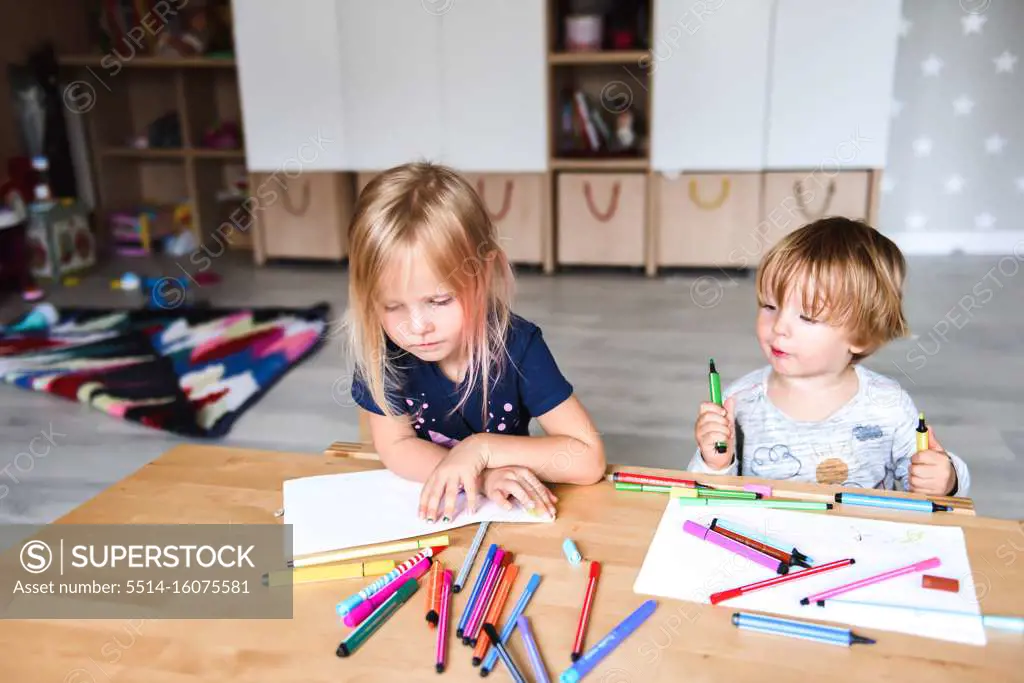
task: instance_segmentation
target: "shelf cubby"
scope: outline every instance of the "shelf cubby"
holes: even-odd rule
[[[232,213],[218,199],[245,170],[245,156],[235,59],[215,56],[177,58],[137,56],[112,66],[109,55],[68,55],[59,60],[69,82],[80,83],[81,92],[94,95],[88,107],[81,107],[88,120],[88,133],[97,192],[96,217],[100,239],[104,241],[109,214],[147,203],[171,204],[186,201],[192,206],[195,236],[204,242]],[[228,120],[239,126],[234,147],[205,146],[205,132]],[[161,117],[174,113],[178,121],[159,135],[151,135],[151,125]],[[244,246],[247,240],[238,238],[231,246]]]

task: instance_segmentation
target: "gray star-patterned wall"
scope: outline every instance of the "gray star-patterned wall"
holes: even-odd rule
[[[879,228],[891,234],[908,253],[1024,253],[1024,74],[1020,57],[1024,52],[1024,0],[904,0],[895,78],[888,162],[883,178]]]

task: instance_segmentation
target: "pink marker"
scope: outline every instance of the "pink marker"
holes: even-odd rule
[[[417,579],[424,575],[431,565],[430,557],[424,557],[410,569],[397,577],[388,584],[355,607],[344,616],[344,625],[351,627],[357,626],[378,607],[382,604],[404,583],[411,578]]]
[[[499,549],[495,554],[484,584],[463,633],[463,643],[468,645],[470,641],[470,635],[476,632],[481,625],[485,611],[490,601],[490,597],[497,582],[497,578],[506,553],[504,549]]]
[[[406,560],[389,572],[361,590],[338,603],[336,609],[338,616],[342,618],[357,606],[405,572],[414,566],[425,557],[433,557],[444,550],[445,546],[433,546],[427,548]]]
[[[445,568],[442,581],[436,651],[436,661],[435,665],[437,673],[443,673],[445,668],[446,662],[449,615],[449,605],[451,596],[452,578],[452,571]]]
[[[772,489],[770,486],[759,484],[746,484],[742,487],[744,491],[759,493],[766,498],[771,497],[772,493]]]
[[[893,578],[904,575],[936,568],[942,563],[939,557],[933,557],[925,560],[853,582],[812,595],[802,599],[800,602],[803,606],[815,601],[819,606],[823,606],[825,600],[866,586],[871,585]]]
[[[724,536],[709,528],[688,520],[683,525],[684,531],[696,537],[709,542],[737,554],[780,574],[788,574],[789,567],[786,563]]]

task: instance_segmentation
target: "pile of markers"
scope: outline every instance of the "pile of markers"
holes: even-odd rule
[[[436,630],[435,668],[438,673],[444,673],[448,662],[448,642],[453,622],[453,595],[463,591],[490,523],[485,522],[480,525],[457,577],[437,558],[445,546],[426,548],[337,605],[337,614],[345,625],[354,628],[335,650],[339,657],[349,657],[417,592],[421,579],[426,591],[424,611],[428,627]],[[540,683],[549,683],[548,673],[535,639],[530,621],[524,613],[539,585],[542,576],[534,572],[499,627],[499,622],[511,597],[520,569],[509,550],[493,542],[484,555],[461,616],[454,625],[456,638],[465,646],[472,648],[471,662],[486,677],[503,661],[513,681],[526,683],[523,671],[506,647],[514,631],[518,630],[528,656],[534,679]],[[601,572],[601,563],[591,560],[572,650],[568,659],[573,663],[558,676],[559,683],[575,683],[590,672],[617,646],[653,614],[657,602],[648,599],[593,646],[584,651],[584,642]],[[570,538],[563,547],[570,566],[581,566],[582,556]]]
[[[510,551],[496,544],[491,544],[483,559],[476,580],[471,589],[461,617],[456,626],[456,636],[464,645],[472,648],[472,665],[480,667],[481,676],[486,676],[496,667],[499,656],[511,672],[518,673],[518,668],[512,660],[505,646],[517,626],[527,622],[523,613],[536,591],[541,579],[539,574],[533,574],[520,594],[504,621],[503,627],[498,632],[499,620],[510,595],[519,570]],[[481,524],[460,574],[463,580],[459,587],[460,592],[487,530],[486,524]],[[528,648],[535,645],[530,637],[529,625],[520,631]]]
[[[336,653],[340,658],[349,656],[383,625],[419,588],[418,579],[426,574],[432,564],[432,560],[444,550],[444,546],[427,548],[413,556],[357,593],[340,602],[336,607],[338,615],[345,625],[354,629],[338,646]]]
[[[881,508],[928,513],[942,512],[969,513],[970,509],[952,504],[954,499],[942,498],[943,502],[895,496],[885,496],[845,492],[830,494],[805,491],[774,489],[770,486],[762,484],[733,485],[720,483],[710,485],[693,479],[624,472],[616,472],[608,476],[617,490],[650,493],[667,494],[683,506],[727,506],[808,511],[831,511],[835,504]]]

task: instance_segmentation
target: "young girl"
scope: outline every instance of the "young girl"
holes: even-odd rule
[[[702,403],[694,431],[699,448],[689,465],[691,471],[742,475],[852,486],[905,490],[935,495],[967,495],[971,478],[964,460],[944,450],[928,427],[929,448],[917,452],[915,431],[919,423],[918,409],[896,381],[863,367],[860,362],[887,342],[908,333],[902,309],[902,285],[906,263],[896,244],[864,223],[843,218],[828,218],[810,224],[786,236],[765,255],[755,281],[760,308],[757,319],[757,340],[769,364],[737,380],[723,392],[724,406]],[[716,451],[717,441],[729,444],[724,453]]]
[[[350,231],[349,340],[355,367],[352,396],[368,412],[373,444],[385,466],[403,478],[424,482],[418,512],[426,521],[454,519],[458,494],[464,489],[469,510],[475,510],[479,492],[508,508],[512,497],[528,508],[553,514],[556,498],[541,481],[589,484],[599,481],[606,470],[603,444],[591,419],[556,364],[538,327],[511,312],[513,274],[488,214],[472,187],[451,169],[428,163],[413,163],[386,170],[361,192]],[[530,418],[537,419],[546,436],[529,436]]]

